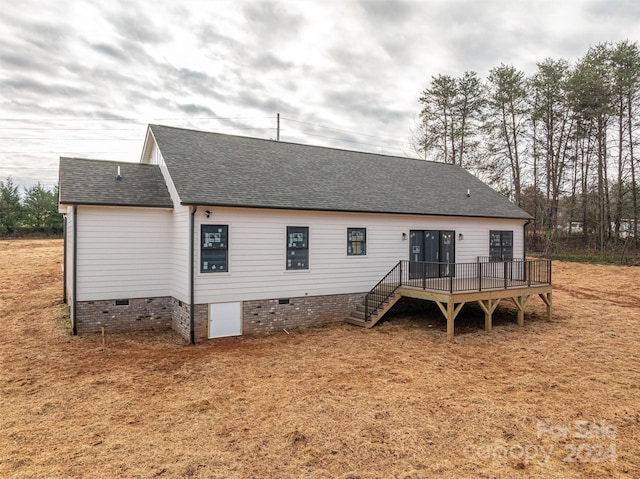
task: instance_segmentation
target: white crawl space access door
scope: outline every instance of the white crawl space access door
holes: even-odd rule
[[[232,336],[237,336],[242,334],[242,311],[240,302],[232,303],[219,303],[209,304],[209,339]]]

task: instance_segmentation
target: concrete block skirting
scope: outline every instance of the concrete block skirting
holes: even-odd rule
[[[173,314],[171,303],[171,297],[156,297],[154,298],[140,298],[120,300],[99,300],[78,302],[76,306],[76,326],[79,334],[99,332],[103,326],[107,332],[122,332],[167,329],[171,327]]]

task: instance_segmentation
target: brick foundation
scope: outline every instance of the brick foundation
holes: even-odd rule
[[[197,343],[202,342],[208,340],[209,321],[208,312],[208,304],[194,304],[195,312],[194,322],[195,334],[195,342]]]
[[[103,326],[107,332],[122,332],[167,329],[171,327],[173,313],[170,297],[156,297],[154,298],[138,298],[118,301],[126,304],[116,304],[116,300],[102,300],[78,302],[76,306],[76,326],[79,334],[99,332]]]
[[[100,332],[103,326],[107,332],[116,332],[173,329],[188,342],[190,338],[190,305],[171,297],[124,299],[129,304],[116,304],[116,300],[85,301],[77,303],[76,318],[78,334]],[[363,300],[364,293],[287,298],[288,302],[281,299],[255,300],[242,302],[242,324],[243,334],[259,335],[302,327],[310,327],[343,321]],[[195,341],[199,343],[208,340],[208,304],[195,304]]]
[[[280,304],[282,300],[276,299],[248,301],[243,301],[243,334],[266,334],[287,329],[302,327],[316,326],[343,321],[362,301],[364,297],[364,293],[288,298],[289,304]]]
[[[171,328],[187,341],[190,341],[190,304],[182,302],[172,297],[170,300],[172,313],[171,324]]]
[[[190,341],[190,304],[185,303],[174,298],[171,298],[172,313],[171,328],[174,330],[187,341]],[[195,342],[201,342],[208,339],[208,304],[197,304],[195,307]]]

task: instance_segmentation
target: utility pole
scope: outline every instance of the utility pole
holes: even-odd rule
[[[280,141],[280,115],[281,114],[277,113],[277,141]]]

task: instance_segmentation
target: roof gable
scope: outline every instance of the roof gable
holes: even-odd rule
[[[413,159],[213,133],[155,125],[149,126],[183,204],[191,204],[292,209],[434,215],[516,218],[529,219],[529,215],[465,170],[455,165]]]
[[[124,162],[70,158],[64,158],[60,158],[59,178],[59,203],[65,204],[105,205],[112,206],[136,206],[172,208],[173,204],[170,197],[160,169],[157,165],[152,165]],[[116,178],[119,167],[121,179]]]

